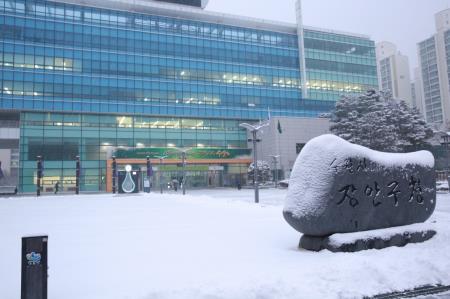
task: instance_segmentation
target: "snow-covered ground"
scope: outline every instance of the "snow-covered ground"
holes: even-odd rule
[[[450,284],[450,195],[439,193],[436,211],[429,221],[434,221],[439,233],[431,240],[420,244],[410,244],[403,248],[391,248],[353,253],[310,252],[297,249],[300,235],[285,222],[281,216],[286,190],[261,190],[261,204],[253,204],[253,190],[223,190],[188,191],[188,195],[155,193],[123,196],[99,195],[24,197],[0,200],[0,299],[20,299],[20,257],[22,236],[45,234],[49,236],[49,299],[56,299],[113,299],[117,298],[144,299],[160,298],[165,299],[231,298],[236,299],[267,298],[355,298],[411,288],[426,284]]]

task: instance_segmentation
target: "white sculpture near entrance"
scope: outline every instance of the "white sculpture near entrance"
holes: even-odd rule
[[[122,190],[126,193],[132,193],[135,189],[136,186],[131,175],[132,166],[130,165],[126,165],[125,169],[126,171],[126,176],[122,184]]]

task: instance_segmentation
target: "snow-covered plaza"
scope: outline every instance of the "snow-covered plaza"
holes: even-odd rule
[[[0,198],[0,299],[20,298],[20,273],[21,237],[33,235],[49,235],[48,260],[49,267],[48,290],[50,299],[129,298],[133,299],[170,298],[230,298],[239,299],[262,298],[359,298],[399,290],[404,290],[427,284],[450,284],[450,194],[438,194],[436,211],[427,222],[436,227],[437,235],[425,243],[352,253],[310,252],[297,248],[300,235],[286,223],[281,214],[287,190],[262,189],[260,204],[253,203],[253,190],[216,189],[191,191],[185,196],[174,193],[162,194],[156,193],[118,196],[108,194],[28,197]]]

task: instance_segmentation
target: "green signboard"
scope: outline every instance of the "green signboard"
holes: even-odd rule
[[[116,158],[132,158],[144,159],[148,156],[152,159],[158,159],[163,156],[166,159],[181,159],[181,155],[182,151],[186,151],[186,159],[190,159],[245,159],[250,158],[251,153],[251,149],[232,149],[210,148],[194,148],[188,149],[166,148],[136,148],[132,149],[116,149],[115,154]]]
[[[161,166],[157,164],[153,164],[153,169],[157,168],[158,170],[167,171],[181,171],[182,169],[182,165],[163,165]],[[186,165],[184,169],[186,171],[208,171],[209,169],[208,165]]]

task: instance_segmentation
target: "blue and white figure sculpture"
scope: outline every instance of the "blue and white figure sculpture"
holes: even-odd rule
[[[135,189],[136,186],[131,175],[132,166],[130,165],[126,165],[125,169],[126,171],[126,176],[122,184],[122,190],[126,193],[132,193]]]
[[[41,261],[41,255],[40,253],[32,252],[27,254],[26,253],[26,257],[28,264],[28,265],[32,266],[37,265],[39,265]]]

